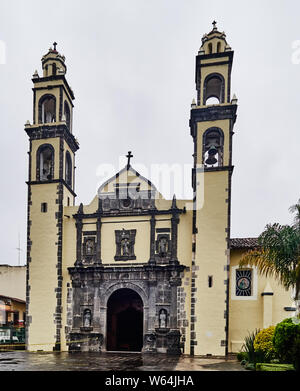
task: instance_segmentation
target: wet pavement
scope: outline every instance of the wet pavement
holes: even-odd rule
[[[0,352],[0,371],[246,371],[235,358],[205,358],[186,356],[167,356],[164,354],[157,354],[153,355],[137,353],[71,353],[65,352],[37,353],[22,351],[14,351],[10,352]]]

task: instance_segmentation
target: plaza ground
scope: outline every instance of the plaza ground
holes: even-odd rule
[[[235,358],[237,357],[232,356],[225,358],[206,358],[187,356],[168,356],[164,354],[152,354],[130,353],[66,353],[68,352],[45,353],[39,352],[35,353],[23,351],[14,351],[10,352],[0,352],[0,371],[246,371]]]

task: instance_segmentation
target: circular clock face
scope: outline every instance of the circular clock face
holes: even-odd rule
[[[250,286],[250,280],[246,277],[240,277],[237,282],[237,285],[240,290],[245,290],[249,288]]]

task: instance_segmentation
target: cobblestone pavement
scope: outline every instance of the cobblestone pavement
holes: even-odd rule
[[[148,355],[137,353],[68,353],[66,352],[36,353],[21,351],[14,351],[12,352],[0,352],[0,371],[244,371],[244,369],[236,359],[230,358],[202,358],[187,356],[175,357],[162,354]]]

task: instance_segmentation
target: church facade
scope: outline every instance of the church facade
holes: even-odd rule
[[[255,268],[239,268],[239,260],[244,252],[258,244],[255,238],[231,239],[230,234],[231,180],[233,171],[232,154],[232,142],[237,109],[237,98],[231,96],[231,75],[233,52],[226,40],[225,34],[218,31],[214,23],[213,29],[202,37],[202,44],[196,57],[196,81],[197,99],[192,104],[189,124],[194,146],[193,156],[192,183],[194,198],[190,200],[164,199],[155,185],[138,173],[129,162],[132,156],[129,151],[127,165],[112,178],[99,187],[98,193],[89,205],[75,205],[75,157],[79,144],[73,133],[73,106],[74,94],[67,81],[65,58],[58,53],[55,44],[42,59],[43,76],[36,71],[33,76],[33,123],[26,122],[25,129],[29,139],[27,263],[26,314],[27,333],[26,337],[27,349],[31,351],[140,351],[146,353],[209,355],[223,356],[239,350],[248,331],[269,326],[289,316],[293,310],[292,296],[274,281],[260,276]],[[217,99],[217,103],[210,104],[212,98]]]

